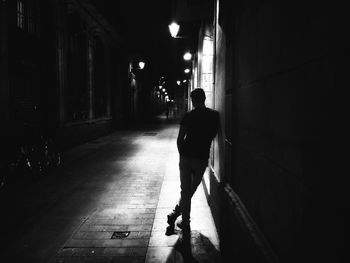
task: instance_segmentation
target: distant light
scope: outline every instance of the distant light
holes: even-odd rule
[[[179,29],[180,26],[175,22],[172,22],[169,26],[169,31],[170,29],[171,36],[175,38],[177,36]]]
[[[188,61],[191,60],[192,56],[191,53],[187,52],[186,52],[183,57],[184,59],[184,60]]]
[[[161,90],[164,92],[167,90],[164,88]]]
[[[184,81],[183,79],[183,83],[186,83],[187,82],[186,78]]]
[[[145,64],[145,62],[141,61],[139,63],[139,68],[142,69],[144,68]]]
[[[185,69],[184,71],[185,73],[189,73],[190,71],[190,69]]]
[[[161,86],[160,84],[159,89],[162,89],[162,85]]]
[[[181,81],[178,80],[177,83],[179,86],[181,83]]]
[[[163,93],[166,95],[167,95],[167,92]]]

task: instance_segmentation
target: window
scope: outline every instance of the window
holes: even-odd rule
[[[106,74],[104,45],[100,38],[96,37],[94,39],[94,83],[93,93],[94,97],[93,102],[94,100],[94,117],[99,118],[97,117],[102,117],[107,116],[107,91]]]
[[[27,20],[27,31],[30,33],[35,33],[35,27],[33,9],[28,9]]]
[[[21,29],[24,29],[24,21],[25,17],[24,12],[24,5],[23,1],[17,1],[17,27]]]
[[[66,112],[66,122],[72,122],[81,121],[89,119],[89,103],[88,80],[87,40],[86,29],[85,25],[81,20],[78,13],[73,12],[67,16],[67,24],[69,25],[67,37],[68,42],[67,55],[67,85],[65,91],[67,102],[65,106]]]
[[[37,21],[38,15],[36,1],[34,0],[17,0],[17,27],[22,30],[27,32],[33,34],[37,32]]]

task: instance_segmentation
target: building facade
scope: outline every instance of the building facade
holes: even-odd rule
[[[128,84],[128,60],[127,53],[124,49],[123,38],[94,7],[89,1],[59,0],[42,1],[38,0],[19,0],[17,1],[1,1],[1,68],[0,72],[1,88],[1,110],[0,115],[2,119],[4,138],[14,137],[13,139],[23,136],[23,126],[34,126],[55,139],[59,145],[65,148],[80,143],[109,132],[113,126],[122,126],[122,122],[128,119],[128,113],[124,98],[129,95],[121,88]]]
[[[205,90],[207,97],[206,105],[220,111],[221,129],[212,147],[208,171],[202,180],[217,228],[224,256],[236,262],[306,262],[322,260],[341,262],[345,256],[346,225],[341,195],[342,176],[336,172],[337,163],[334,159],[330,140],[335,128],[334,91],[345,83],[345,52],[344,19],[339,6],[296,2],[280,3],[276,1],[235,1],[218,0],[214,1],[178,1],[178,21],[202,21],[198,34],[198,46],[192,68],[191,90],[200,86]],[[325,211],[325,205],[337,211],[331,214]],[[202,10],[200,18],[189,10]]]

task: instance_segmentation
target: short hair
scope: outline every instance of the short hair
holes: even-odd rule
[[[201,88],[197,88],[193,90],[190,95],[192,99],[193,100],[197,102],[204,102],[206,98],[206,96],[204,90]]]

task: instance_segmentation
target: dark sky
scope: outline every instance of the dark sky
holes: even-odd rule
[[[168,26],[172,20],[174,11],[174,0],[158,0],[154,1],[150,0],[128,0],[124,1],[110,0],[91,0],[96,6],[99,11],[104,14],[111,24],[115,26],[119,32],[126,36],[130,44],[128,48],[145,59],[147,70],[150,71],[150,78],[156,79],[163,76],[174,82],[176,79],[183,78],[183,60],[182,56],[186,49],[186,44],[184,40],[171,38]]]

